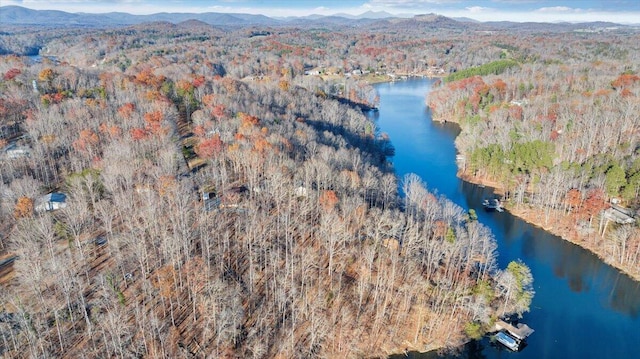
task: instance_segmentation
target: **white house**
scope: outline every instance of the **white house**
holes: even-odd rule
[[[30,156],[30,148],[25,146],[18,146],[14,143],[12,143],[5,147],[4,151],[7,159],[16,159]]]
[[[67,206],[66,199],[67,195],[63,193],[56,192],[50,193],[37,199],[34,204],[34,210],[37,212],[52,211],[64,208]]]

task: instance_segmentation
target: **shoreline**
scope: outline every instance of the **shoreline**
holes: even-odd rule
[[[506,210],[511,214],[562,239],[580,247],[588,251],[607,264],[636,281],[640,283],[640,268],[634,268],[634,266],[620,264],[608,257],[596,244],[605,240],[599,233],[588,234],[588,236],[580,235],[577,230],[575,224],[570,222],[573,219],[560,211],[554,211],[552,215],[545,220],[545,215],[543,210],[531,207],[526,205],[514,206],[507,202]],[[462,180],[472,184],[481,185],[493,188],[495,194],[504,195],[504,189],[499,182],[471,175],[467,173],[457,165],[458,169],[456,176]],[[454,123],[460,127],[459,123],[456,119],[435,118],[431,117],[433,121],[443,123]],[[573,224],[568,227],[567,223]]]
[[[640,283],[640,269],[633,266],[616,263],[612,257],[606,253],[604,248],[599,247],[605,239],[597,233],[597,220],[593,220],[596,228],[591,232],[581,235],[575,221],[575,217],[568,215],[561,210],[555,210],[545,214],[545,209],[535,208],[527,204],[517,205],[513,202],[509,201],[505,203],[505,209],[510,214],[561,239],[584,249],[594,255],[604,263],[615,269],[616,275],[623,274],[635,281]],[[474,175],[463,170],[460,162],[456,161],[456,177],[466,182],[480,186],[490,187],[493,193],[500,196],[505,196],[505,183]],[[426,355],[448,349],[446,346],[433,346],[429,348],[417,348],[408,344],[403,352],[392,350],[386,359],[398,359],[415,355]],[[432,121],[438,122],[442,124],[455,124],[460,131],[462,131],[459,121],[455,119],[437,118],[432,117]],[[460,344],[459,348],[461,348],[472,340]],[[454,142],[454,146],[459,155],[458,147]],[[483,337],[490,334],[492,332],[485,332]],[[428,101],[424,101],[428,109]]]
[[[572,220],[571,217],[564,214],[555,212],[545,221],[545,215],[543,210],[524,205],[513,205],[508,202],[505,208],[510,214],[519,218],[526,222],[542,229],[547,232],[584,249],[597,256],[600,260],[636,281],[640,282],[640,269],[633,270],[632,266],[625,265],[621,265],[607,258],[606,253],[602,253],[595,245],[605,239],[600,234],[594,233],[587,236],[580,235],[574,225],[566,226]],[[498,182],[485,179],[470,175],[459,169],[456,176],[466,182],[493,188],[495,194],[504,195],[504,190]]]

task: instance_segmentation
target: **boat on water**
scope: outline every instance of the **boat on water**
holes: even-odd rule
[[[513,351],[518,351],[520,348],[521,341],[511,336],[504,331],[499,331],[501,332],[496,333],[495,338],[498,342],[502,344],[508,348]]]
[[[503,212],[504,210],[502,204],[499,199],[495,198],[493,199],[484,199],[482,203],[483,207],[484,207],[485,211],[490,212],[495,211],[499,212]]]

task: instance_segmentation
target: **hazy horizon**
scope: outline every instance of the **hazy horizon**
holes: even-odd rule
[[[596,0],[474,0],[381,0],[299,1],[277,0],[219,0],[215,1],[193,0],[162,0],[158,1],[140,0],[4,0],[2,6],[16,5],[35,10],[57,10],[74,13],[96,13],[123,12],[139,15],[144,15],[165,12],[192,13],[201,13],[208,12],[258,14],[276,18],[342,14],[356,16],[368,12],[385,12],[395,16],[404,17],[429,13],[434,13],[450,17],[463,17],[479,21],[550,22],[581,22],[604,21],[626,24],[640,23],[640,2],[629,0],[600,1]]]

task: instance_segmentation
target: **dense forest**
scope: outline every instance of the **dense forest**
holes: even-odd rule
[[[466,24],[431,15],[404,20],[380,21],[362,28],[276,27],[217,28],[197,21],[149,24],[99,30],[2,27],[0,40],[0,204],[0,354],[11,357],[382,357],[405,350],[452,347],[482,334],[501,315],[526,311],[533,294],[530,273],[521,262],[497,269],[494,240],[488,230],[448,200],[431,195],[416,176],[398,180],[389,161],[394,146],[361,112],[377,105],[377,96],[370,83],[407,75],[443,75],[441,84],[427,99],[436,119],[458,122],[463,130],[456,143],[464,159],[460,172],[467,178],[496,184],[508,196],[510,209],[596,252],[606,260],[637,276],[640,262],[640,235],[636,223],[619,223],[605,214],[616,208],[632,215],[640,204],[638,33],[626,28],[566,32],[560,28],[481,31]],[[63,193],[64,205],[53,211],[42,202],[47,193]]]
[[[462,175],[470,180],[486,181],[499,187],[508,197],[513,211],[593,251],[610,263],[640,279],[640,230],[634,218],[640,204],[640,66],[639,33],[619,30],[594,33],[575,32],[544,36],[534,34],[500,38],[501,58],[457,72],[445,78],[438,88],[427,97],[435,119],[459,123],[463,131],[455,143],[464,160],[460,165]]]
[[[415,175],[398,180],[389,161],[394,149],[389,139],[361,111],[377,106],[377,96],[369,81],[389,80],[399,75],[472,68],[499,59],[506,51],[493,37],[479,37],[463,28],[436,27],[447,21],[440,17],[420,17],[402,22],[387,22],[366,28],[261,28],[221,29],[200,22],[156,23],[100,30],[72,30],[3,27],[0,37],[0,110],[2,152],[0,162],[0,356],[40,358],[165,357],[286,358],[335,357],[382,357],[405,350],[453,347],[483,334],[499,316],[527,312],[533,293],[531,272],[522,262],[513,262],[506,268],[496,267],[496,242],[488,230],[452,202],[429,193]],[[41,56],[25,58],[35,47]]]

